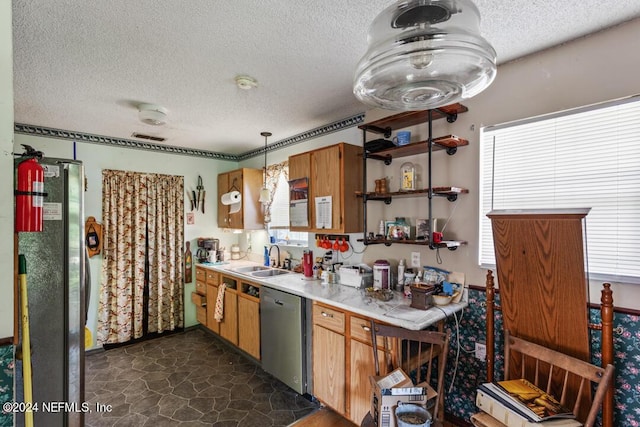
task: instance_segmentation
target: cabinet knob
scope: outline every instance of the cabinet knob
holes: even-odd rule
[[[334,317],[333,314],[328,313],[324,312],[321,312],[321,314],[323,317],[332,318]]]
[[[361,326],[363,330],[368,332],[372,330],[371,329],[370,327],[365,325],[361,325]]]

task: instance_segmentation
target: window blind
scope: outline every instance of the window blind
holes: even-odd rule
[[[586,219],[586,240],[588,268],[592,279],[640,283],[640,100],[636,97],[629,99],[504,125],[481,129],[480,190],[480,242],[479,261],[482,266],[495,266],[491,222],[485,215],[492,209],[592,208]]]

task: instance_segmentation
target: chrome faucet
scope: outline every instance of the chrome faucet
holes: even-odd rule
[[[272,245],[269,250],[269,251],[268,255],[271,260],[271,250],[275,247],[277,250],[277,256],[276,260],[275,265],[271,265],[277,268],[280,268],[280,249],[278,245]]]

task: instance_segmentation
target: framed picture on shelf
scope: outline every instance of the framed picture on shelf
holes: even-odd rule
[[[416,239],[419,240],[426,240],[428,239],[430,230],[429,223],[428,219],[416,219]]]
[[[392,229],[395,225],[395,220],[386,220],[384,221],[385,229],[385,239],[391,239],[391,235]]]
[[[386,225],[386,238],[392,240],[408,240],[410,237],[410,226],[405,223],[401,224],[394,221],[388,221]]]

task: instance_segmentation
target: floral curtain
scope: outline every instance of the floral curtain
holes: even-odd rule
[[[121,343],[141,337],[145,333],[143,325],[145,316],[148,320],[148,332],[160,332],[183,326],[183,287],[182,280],[183,270],[182,247],[184,238],[183,227],[184,182],[182,177],[111,170],[104,170],[102,175],[103,193],[103,264],[99,306],[97,340],[99,344]],[[147,276],[149,293],[148,304],[145,304],[144,291]]]
[[[270,196],[268,202],[263,206],[264,210],[264,219],[265,225],[270,222],[271,216],[271,208],[278,181],[281,174],[284,174],[284,178],[288,181],[288,159],[280,163],[267,166],[266,173],[266,187],[269,191]]]

